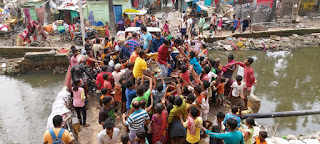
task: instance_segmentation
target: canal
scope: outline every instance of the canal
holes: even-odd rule
[[[252,65],[258,82],[254,89],[254,94],[261,99],[261,107],[258,113],[263,113],[283,111],[310,109],[320,108],[320,78],[319,74],[320,68],[317,63],[320,62],[320,48],[303,48],[290,51],[279,51],[275,52],[265,51],[235,51],[231,52],[225,51],[209,51],[209,57],[214,59],[218,57],[221,58],[221,63],[225,64],[227,60],[227,56],[232,53],[235,57],[235,60],[243,61],[247,57],[252,57],[256,60]],[[28,73],[21,76],[10,77],[8,76],[0,76],[0,143],[41,143],[48,117],[51,111],[51,106],[57,94],[62,88],[64,80],[64,74],[53,75],[49,72]],[[312,115],[308,116],[293,117],[285,118],[263,119],[257,120],[259,124],[265,125],[270,133],[277,124],[277,136],[283,136],[290,134],[297,135],[302,134],[306,134],[313,131],[318,131],[320,128],[320,115]],[[239,71],[234,73],[233,78],[237,73],[241,74],[242,68]]]

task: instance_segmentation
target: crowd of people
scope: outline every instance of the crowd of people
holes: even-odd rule
[[[182,27],[182,38],[166,37],[164,33],[151,34],[147,31],[146,26],[140,25],[141,33],[134,32],[122,42],[113,37],[102,38],[97,35],[93,40],[86,39],[85,47],[82,51],[73,46],[71,47],[70,62],[70,78],[72,85],[70,89],[73,100],[73,106],[77,114],[80,124],[84,127],[90,126],[86,121],[86,114],[89,92],[93,84],[101,107],[97,121],[103,129],[98,135],[98,144],[107,144],[116,143],[119,136],[123,144],[142,144],[181,143],[194,144],[199,143],[201,138],[210,136],[210,143],[215,144],[254,144],[263,144],[267,136],[266,132],[261,131],[258,137],[253,137],[255,122],[251,117],[245,120],[245,129],[241,128],[241,111],[248,109],[248,97],[251,91],[251,87],[257,82],[251,65],[255,60],[249,56],[244,62],[234,61],[235,57],[231,53],[228,57],[228,62],[222,65],[219,58],[211,59],[208,55],[207,45],[200,35],[196,40],[189,39],[188,27]],[[71,142],[69,131],[61,129],[62,119],[58,114],[53,120],[54,128],[47,131],[44,136],[44,143],[50,143],[57,141]],[[227,114],[223,111],[217,113],[216,117],[209,116],[209,112],[213,112],[210,107],[218,108],[229,104],[232,112]],[[244,68],[244,76],[238,75],[233,80],[233,74],[239,66]],[[119,128],[115,128],[115,122],[122,123],[127,131],[121,134]],[[151,64],[155,62],[162,72],[155,71],[155,66]]]

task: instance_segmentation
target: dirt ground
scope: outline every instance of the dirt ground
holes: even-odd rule
[[[79,143],[82,144],[92,144],[97,143],[97,139],[98,135],[103,129],[101,125],[98,122],[100,108],[101,108],[99,104],[98,98],[94,96],[91,96],[88,104],[89,108],[87,111],[87,123],[91,125],[90,126],[85,128],[86,127],[81,127],[81,131],[79,134]],[[213,121],[215,120],[215,116],[218,112],[222,111],[223,112],[227,112],[229,108],[224,107],[216,108],[211,107],[210,110],[208,117],[208,120]],[[121,143],[121,139],[120,139],[122,134],[125,133],[125,128],[122,123],[120,119],[116,119],[116,123],[115,127],[120,129],[120,133],[118,139],[118,143]],[[209,142],[209,137],[205,139],[201,139],[200,144],[205,144]],[[122,113],[115,113],[121,117]]]

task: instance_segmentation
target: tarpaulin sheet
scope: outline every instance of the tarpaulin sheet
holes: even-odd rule
[[[41,6],[43,7],[37,8],[36,9],[37,16],[39,20],[42,25],[44,24],[45,10],[45,6]]]

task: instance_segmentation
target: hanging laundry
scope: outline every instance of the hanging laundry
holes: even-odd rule
[[[30,21],[31,20],[31,16],[29,8],[24,8],[24,10],[23,8],[24,14],[27,19],[27,21]]]

